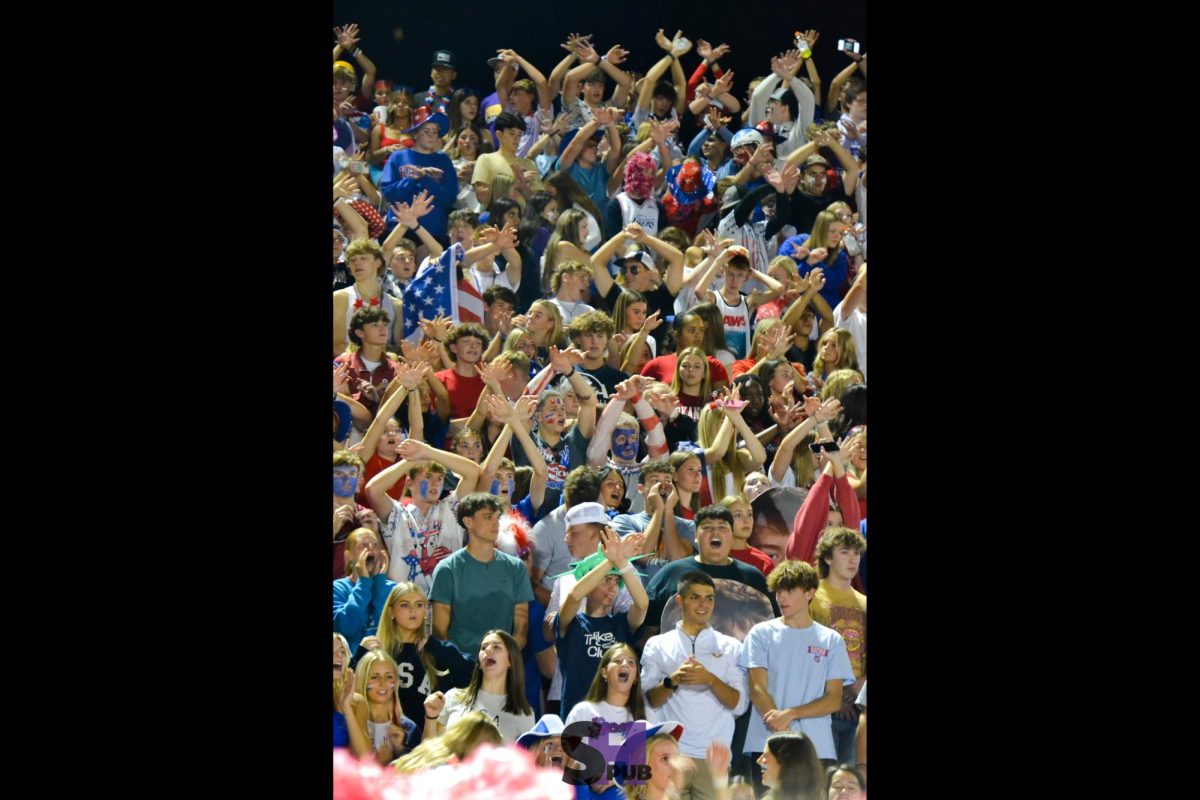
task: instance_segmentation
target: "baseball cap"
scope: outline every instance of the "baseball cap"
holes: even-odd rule
[[[442,49],[434,52],[431,67],[447,67],[451,69],[456,69],[455,57],[452,51]]]

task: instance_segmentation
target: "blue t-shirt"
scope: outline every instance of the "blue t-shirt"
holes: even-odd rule
[[[823,270],[826,282],[820,294],[832,308],[836,307],[841,301],[843,294],[842,289],[847,279],[849,263],[847,254],[844,247],[836,257],[832,265],[819,264]],[[779,248],[778,255],[792,257],[796,262],[799,274],[806,277],[813,267],[804,258],[796,259],[794,253],[810,238],[810,234],[799,234],[787,239]]]
[[[429,601],[443,603],[453,607],[448,639],[467,655],[475,657],[485,634],[492,628],[512,632],[515,605],[534,600],[528,571],[521,560],[497,550],[490,562],[479,562],[464,546],[438,563],[434,570],[429,596]]]
[[[589,196],[599,209],[603,209],[608,202],[607,183],[610,177],[607,166],[603,161],[598,161],[591,169],[584,169],[576,159],[566,171],[580,186]]]
[[[565,637],[560,635],[558,630],[560,614],[555,614],[554,619],[555,640],[562,677],[562,709],[572,708],[584,699],[597,671],[604,651],[610,646],[617,643],[633,643],[634,638],[628,624],[626,613],[593,618],[580,611],[569,628]]]
[[[526,644],[522,652],[523,658],[527,699],[533,709],[535,717],[541,717],[541,689],[542,679],[535,655],[554,646],[554,642],[546,639],[543,634],[543,626],[541,622],[545,616],[546,608],[535,597],[529,604],[529,616],[530,622]]]

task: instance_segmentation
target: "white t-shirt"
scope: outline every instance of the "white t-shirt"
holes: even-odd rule
[[[481,294],[493,286],[499,286],[507,288],[515,292],[518,287],[513,285],[506,270],[500,270],[493,266],[493,271],[481,274],[472,267],[463,271]]]
[[[746,636],[738,664],[749,672],[750,668],[765,668],[767,675],[767,689],[778,708],[788,708],[810,703],[824,696],[827,680],[840,679],[843,685],[852,685],[855,680],[843,637],[835,631],[815,622],[803,629],[786,626],[781,617],[756,624]],[[837,753],[832,734],[831,714],[820,717],[793,720],[788,729],[803,732],[812,739],[819,759],[836,759]],[[743,749],[744,753],[762,753],[769,731],[756,707],[752,713]]]
[[[867,380],[866,354],[867,336],[867,315],[860,309],[854,309],[848,316],[844,316],[844,300],[834,308],[834,321],[835,327],[840,327],[850,331],[856,347],[859,370],[863,375],[863,380]]]
[[[506,702],[506,695],[494,694],[479,690],[474,705],[467,705],[464,700],[465,689],[453,688],[446,693],[446,702],[438,721],[448,727],[465,713],[474,710],[482,710],[492,717],[500,730],[505,744],[511,744],[522,734],[533,727],[535,720],[533,714],[523,715],[513,714],[503,710]]]

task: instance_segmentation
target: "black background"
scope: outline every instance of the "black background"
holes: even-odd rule
[[[862,52],[868,52],[867,2],[799,3],[773,2],[725,5],[724,10],[701,15],[695,2],[632,3],[626,2],[579,4],[549,2],[499,3],[483,6],[452,2],[424,3],[417,14],[410,4],[339,0],[333,4],[333,26],[358,23],[361,33],[360,47],[378,68],[378,76],[423,92],[431,83],[429,76],[433,50],[447,49],[456,54],[458,71],[455,87],[471,87],[485,97],[494,90],[494,77],[486,62],[500,48],[513,48],[547,76],[567,52],[559,46],[569,33],[593,34],[592,42],[601,56],[616,43],[632,53],[622,68],[644,73],[665,54],[652,40],[659,27],[671,38],[678,28],[693,42],[702,38],[714,46],[729,42],[733,51],[719,63],[735,72],[735,93],[740,99],[750,78],[770,74],[770,57],[793,46],[794,31],[816,28],[821,34],[813,53],[825,87],[851,61],[835,51],[838,38],[853,38],[862,42]],[[693,48],[681,61],[688,78],[700,60]]]

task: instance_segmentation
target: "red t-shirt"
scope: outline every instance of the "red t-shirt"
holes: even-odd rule
[[[451,418],[461,418],[470,416],[474,411],[484,387],[484,383],[481,377],[477,374],[471,377],[462,377],[451,368],[436,373],[435,377],[445,385],[449,394]]]
[[[731,557],[744,563],[748,564],[762,572],[764,576],[769,576],[775,565],[771,558],[764,552],[752,546],[747,546],[747,548],[740,550],[731,550],[729,554]]]
[[[656,357],[645,364],[642,369],[640,374],[670,385],[673,379],[677,363],[677,355],[672,353]],[[710,376],[712,384],[728,384],[730,380],[729,375],[724,365],[714,357],[710,355],[706,357],[710,366]]]
[[[395,464],[397,461],[389,461],[385,459],[376,452],[365,463],[365,476],[362,483],[363,491],[361,497],[365,499],[365,486],[370,480],[385,469]],[[387,495],[398,501],[402,499],[407,476],[403,476],[387,491]],[[381,520],[381,524],[386,524],[387,520]]]

